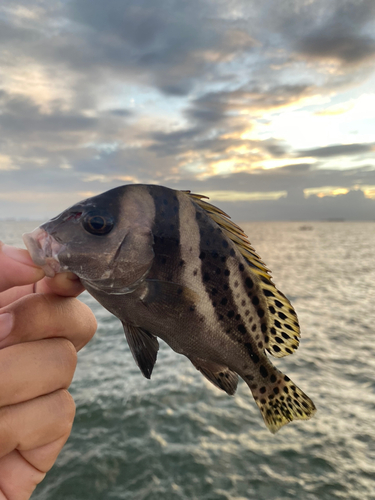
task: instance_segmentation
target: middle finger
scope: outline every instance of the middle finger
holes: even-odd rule
[[[72,381],[77,361],[77,354],[74,346],[69,340],[62,338],[54,338],[10,346],[0,351],[0,407],[17,404],[62,389],[67,389]]]
[[[62,297],[52,294],[32,294],[18,300],[13,303],[8,305],[0,310],[0,314],[5,313],[10,313],[13,319],[13,325],[10,333],[4,340],[0,341],[0,349],[11,345],[45,338],[60,337],[65,337],[73,343],[77,351],[81,349],[92,337],[96,330],[96,321],[94,315],[88,307],[77,299],[69,297]]]

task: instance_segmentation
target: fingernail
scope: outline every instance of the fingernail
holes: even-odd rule
[[[2,313],[4,314],[0,314],[0,341],[6,338],[10,333],[12,329],[13,325],[13,315],[9,313]]]
[[[37,267],[33,262],[27,250],[22,249],[14,247],[4,244],[1,248],[2,253],[14,260],[20,263],[35,267]]]

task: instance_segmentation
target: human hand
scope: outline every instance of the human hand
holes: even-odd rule
[[[96,321],[90,309],[75,298],[84,290],[78,279],[70,273],[59,274],[54,278],[46,278],[43,271],[34,265],[27,251],[9,247],[0,243],[0,500],[27,500],[53,464],[69,436],[75,413],[74,401],[67,390],[72,380],[76,366],[77,352],[95,335]]]

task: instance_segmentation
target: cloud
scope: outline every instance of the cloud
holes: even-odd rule
[[[374,53],[374,4],[372,0],[290,1],[287,8],[278,0],[189,1],[165,0],[113,0],[107,3],[96,0],[49,1],[3,0],[0,9],[0,63],[3,77],[0,86],[0,193],[34,191],[65,194],[74,187],[74,192],[98,192],[124,182],[153,182],[213,193],[227,203],[230,191],[236,191],[239,202],[275,207],[286,213],[293,198],[314,210],[305,197],[307,190],[333,187],[350,191],[356,186],[374,186],[372,151],[371,113],[373,90],[370,81]],[[344,122],[330,122],[346,115],[345,137],[331,137],[330,130],[337,130],[339,136]],[[367,98],[358,105],[363,85],[368,85]],[[349,101],[354,109],[344,114]],[[317,197],[315,204],[328,203]],[[258,201],[263,197],[280,199]],[[344,92],[353,93],[340,100]],[[315,129],[308,127],[313,118]]]
[[[333,145],[324,147],[298,151],[298,155],[301,157],[314,157],[325,158],[329,157],[342,156],[357,155],[361,154],[375,151],[375,143],[370,143],[368,144],[351,144]]]
[[[375,13],[374,3],[370,0],[355,1],[344,1],[339,3],[335,3],[330,15],[327,15],[323,21],[318,24],[312,20],[312,29],[303,37],[297,43],[299,52],[307,56],[319,59],[335,60],[345,66],[360,65],[375,59],[375,39],[370,27]]]

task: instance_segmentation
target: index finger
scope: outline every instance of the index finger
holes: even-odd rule
[[[42,279],[45,275],[44,271],[39,267],[34,264],[27,250],[11,247],[0,242],[0,292],[16,286],[20,286],[34,283]]]

